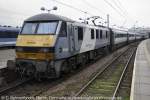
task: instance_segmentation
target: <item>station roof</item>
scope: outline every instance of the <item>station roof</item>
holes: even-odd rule
[[[27,21],[56,21],[57,20],[64,21],[75,22],[73,20],[66,17],[65,17],[58,15],[51,14],[47,13],[41,13],[43,14],[39,14],[31,17],[25,20],[25,21],[29,22]]]

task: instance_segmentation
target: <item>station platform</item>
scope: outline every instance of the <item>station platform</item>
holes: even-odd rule
[[[7,61],[10,60],[16,59],[15,58],[15,50],[13,49],[8,49],[6,50],[0,50],[0,69],[6,68],[7,67],[6,64],[7,66]]]
[[[148,39],[143,41],[142,41],[138,47],[137,49],[134,65],[134,67],[132,81],[131,89],[130,100],[150,100],[150,39]]]

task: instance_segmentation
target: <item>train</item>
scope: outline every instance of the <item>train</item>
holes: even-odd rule
[[[20,31],[20,28],[13,27],[7,26],[3,27],[5,26],[0,26],[0,47],[14,47],[16,44],[16,40],[18,35]]]
[[[83,23],[78,22],[63,16],[45,13],[43,13],[31,17],[25,20],[22,28],[18,36],[16,44],[16,56],[15,60],[7,61],[7,65],[9,69],[15,69],[20,75],[29,77],[33,77],[38,79],[45,78],[59,78],[63,73],[67,73],[78,68],[79,65],[84,65],[89,61],[90,61],[94,60],[97,56],[102,54],[106,52],[112,51],[119,47],[138,40],[142,39],[142,36],[138,33],[130,32],[122,30],[109,28],[107,27],[91,25]]]

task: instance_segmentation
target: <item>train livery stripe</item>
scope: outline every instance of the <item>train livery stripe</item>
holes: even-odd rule
[[[29,53],[23,52],[25,53],[21,52],[16,52],[17,59],[27,59],[40,60],[50,60],[54,59],[54,53]]]
[[[47,53],[48,52],[52,53],[56,50],[55,49],[54,47],[18,47],[20,46],[16,47],[16,52],[32,52],[36,53],[40,52],[44,52],[43,48],[44,50],[45,48]],[[21,48],[22,50],[21,51],[17,49]]]
[[[17,41],[16,46],[21,46],[36,47],[49,47],[54,46],[55,38],[57,38],[53,35],[19,35]]]

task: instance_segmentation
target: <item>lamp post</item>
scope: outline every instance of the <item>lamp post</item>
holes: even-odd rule
[[[136,21],[134,25],[134,32],[136,32],[136,28],[138,21]]]
[[[109,29],[110,18],[108,13],[107,16],[107,26]]]
[[[50,11],[59,9],[55,6],[51,9],[48,9],[44,7],[41,7],[41,11],[48,11],[46,12],[50,13]]]

